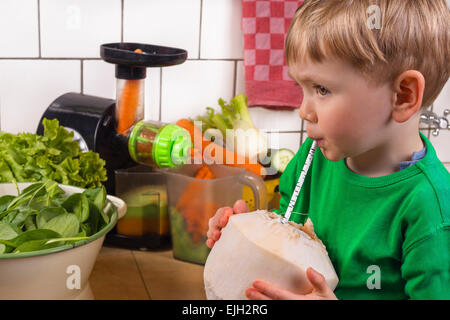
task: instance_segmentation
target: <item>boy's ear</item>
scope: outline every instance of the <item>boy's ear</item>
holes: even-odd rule
[[[408,70],[399,75],[394,82],[394,94],[392,114],[392,118],[396,121],[401,123],[410,119],[420,108],[422,104],[423,94],[425,86],[425,80],[421,72],[414,70]]]

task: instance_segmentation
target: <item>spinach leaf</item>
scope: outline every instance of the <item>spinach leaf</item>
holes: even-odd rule
[[[4,213],[7,215],[1,220],[5,222],[11,223],[11,222],[16,216],[19,212],[19,210],[17,209],[12,209],[14,210],[10,210]]]
[[[0,221],[0,239],[7,240],[14,238],[16,236],[22,232],[16,227],[12,224],[8,222],[4,221]]]
[[[12,239],[18,235],[18,233],[15,229],[10,223],[6,222],[0,221],[0,240],[8,240]],[[7,242],[5,243],[1,243],[0,241],[0,254],[4,253],[7,248],[6,246]]]
[[[61,214],[64,214],[68,212],[62,207],[48,207],[40,210],[36,217],[36,224],[37,228],[42,228],[44,224],[53,218]]]
[[[95,204],[99,211],[102,211],[105,205],[107,193],[106,194],[106,189],[102,186],[101,188],[91,189],[87,189],[82,193],[90,200]]]
[[[27,205],[26,202],[31,200],[36,196],[40,196],[45,194],[45,188],[43,183],[37,183],[29,186],[23,190],[21,194],[11,201],[7,208],[5,212],[13,209],[20,205],[24,204]]]
[[[24,227],[26,231],[33,230],[37,229],[36,222],[36,215],[30,215],[25,219],[24,223]]]
[[[0,198],[0,212],[1,212],[5,211],[7,207],[8,207],[10,203],[15,197],[15,196],[10,195],[6,195],[1,197]]]
[[[57,247],[62,245],[65,243],[61,243],[55,242],[48,243],[49,239],[43,239],[39,240],[31,240],[24,243],[14,249],[13,253],[26,252],[41,250]]]
[[[49,229],[54,231],[58,233],[63,237],[72,237],[76,235],[79,231],[80,226],[79,225],[79,221],[75,214],[69,213],[64,213],[53,218],[47,222],[42,225],[42,229]]]
[[[46,229],[35,229],[37,230],[32,230],[24,232],[21,234],[10,240],[10,241],[16,245],[16,247],[17,247],[26,242],[33,240],[47,240],[57,238],[61,238],[60,234],[52,230]]]
[[[23,243],[13,250],[14,253],[23,252],[42,250],[58,247],[67,244],[71,244],[76,242],[82,240],[88,239],[88,237],[69,237],[65,238],[42,239],[35,240],[31,240]]]
[[[66,196],[64,190],[60,188],[56,182],[45,178],[44,181],[33,184],[24,189],[20,192],[16,183],[17,196],[7,195],[0,198],[0,254],[35,251],[71,244],[90,237],[106,226],[110,219],[110,215],[114,208],[106,199],[106,189],[102,187]],[[16,161],[22,160],[17,156]],[[0,160],[0,172],[1,170],[1,158]],[[0,141],[2,135],[0,131]],[[9,155],[14,156],[14,152]],[[40,160],[36,159],[36,163]]]
[[[86,236],[90,236],[96,233],[91,224],[87,223],[85,223],[81,225],[81,230],[83,230],[79,233],[83,232]],[[91,214],[90,217],[91,219]]]
[[[89,215],[89,203],[88,199],[84,194],[80,193],[76,193],[71,195],[62,203],[62,207],[64,207],[68,212],[72,212],[75,214],[79,221],[81,223],[87,220]]]
[[[102,228],[105,224],[102,216],[101,213],[97,207],[97,206],[90,202],[89,204],[90,212],[89,219],[88,219],[86,224],[83,224],[86,226],[85,229],[88,233],[88,235],[92,235],[96,233],[97,231],[102,229]]]
[[[28,208],[24,208],[19,210],[15,210],[17,213],[13,215],[10,213],[7,218],[6,220],[16,226],[20,229],[22,229],[26,220],[28,216],[35,215],[38,213],[36,210],[32,210]]]

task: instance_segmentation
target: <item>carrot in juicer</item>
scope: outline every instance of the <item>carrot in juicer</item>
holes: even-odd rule
[[[139,102],[140,88],[141,80],[126,80],[122,93],[119,105],[118,114],[118,121],[117,132],[121,134],[126,134],[129,128],[135,123]],[[137,49],[133,51],[137,53],[142,53],[142,49]]]
[[[238,154],[233,151],[219,145],[211,141],[204,139],[202,133],[190,120],[186,119],[180,119],[175,123],[179,126],[187,130],[190,134],[193,147],[191,150],[192,161],[193,159],[195,164],[198,161],[203,163],[202,155],[204,154],[206,148],[210,145],[214,146],[218,150],[222,151],[222,164],[235,167],[240,167],[245,169],[258,175],[263,177],[265,174],[265,169],[261,164],[257,163],[250,163],[249,158]],[[201,144],[201,150],[196,148],[195,137],[199,137],[202,139]],[[227,160],[231,159],[231,163]]]

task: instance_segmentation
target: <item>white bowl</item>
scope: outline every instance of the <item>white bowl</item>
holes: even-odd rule
[[[45,250],[4,255],[0,255],[0,300],[5,299],[94,299],[88,280],[106,235],[126,212],[126,205],[124,201],[116,197],[108,195],[107,200],[111,201],[116,209],[112,215],[109,223],[101,230],[87,239],[68,245]],[[0,196],[9,194],[16,195],[17,191],[15,185],[11,183],[0,183]],[[66,185],[59,185],[68,195],[82,191],[85,189]],[[32,183],[18,183],[19,189],[24,189]]]

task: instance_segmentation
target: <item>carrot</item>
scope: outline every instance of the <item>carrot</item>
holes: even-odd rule
[[[201,162],[203,163],[203,159],[202,155],[204,154],[206,148],[211,145],[215,150],[222,150],[222,163],[229,166],[237,167],[241,167],[260,176],[265,176],[265,170],[263,166],[258,163],[250,163],[249,159],[236,153],[213,142],[203,139],[203,136],[200,130],[196,128],[190,120],[186,119],[180,119],[175,123],[179,126],[187,130],[190,134],[194,150],[191,153],[194,163]],[[201,138],[201,145],[196,144],[195,139]],[[230,159],[232,160],[232,163],[229,163]]]
[[[122,93],[119,106],[118,113],[118,123],[117,132],[121,134],[126,134],[128,130],[136,121],[137,110],[139,105],[139,97],[141,80],[126,80]],[[142,53],[142,49],[137,49],[133,52]]]
[[[216,204],[208,201],[200,203],[190,206],[187,210],[184,210],[182,214],[184,215],[186,224],[187,230],[190,234],[194,243],[203,243],[206,239],[206,235],[208,228],[208,224],[209,218],[213,217],[216,212],[219,208]]]
[[[191,202],[196,200],[201,193],[202,195],[204,184],[201,182],[194,180],[186,189],[183,194],[178,201],[177,208],[183,207],[187,207]],[[194,176],[197,179],[207,180],[215,178],[213,174],[210,169],[206,166],[202,166],[196,173]]]
[[[211,202],[205,200],[202,196],[206,192],[207,185],[197,180],[214,179],[214,175],[208,166],[203,166],[195,173],[194,177],[197,179],[188,185],[185,191],[178,201],[176,208],[184,218],[187,230],[191,236],[194,243],[204,242],[208,226],[208,219],[213,216],[219,207],[219,206]]]
[[[214,177],[214,176],[210,169],[206,166],[202,166],[197,172],[195,176],[195,178],[202,179],[213,179]]]
[[[192,142],[196,133],[197,135],[199,131],[190,120],[184,118],[179,120],[175,123],[179,126],[187,130],[191,136]]]

